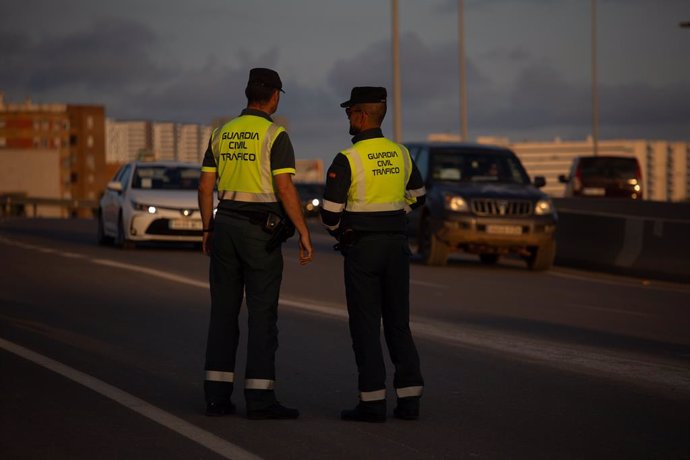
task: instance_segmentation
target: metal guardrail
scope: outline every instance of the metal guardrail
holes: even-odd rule
[[[63,211],[66,216],[78,216],[83,217],[87,215],[93,215],[94,211],[98,206],[98,200],[65,199],[59,198],[31,197],[21,194],[4,194],[0,196],[0,215],[5,216],[19,216],[36,217],[38,213],[38,207],[56,207]]]

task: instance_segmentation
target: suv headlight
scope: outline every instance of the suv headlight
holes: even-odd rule
[[[446,194],[444,198],[444,204],[446,209],[457,212],[462,211],[468,211],[469,209],[466,201],[460,196],[456,195]]]
[[[132,206],[135,210],[148,212],[150,214],[154,214],[157,212],[157,208],[155,206],[139,203],[135,201],[131,201]]]
[[[538,201],[535,205],[535,215],[542,215],[551,214],[555,211],[551,199],[543,199]]]

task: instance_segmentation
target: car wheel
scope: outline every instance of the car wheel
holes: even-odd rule
[[[419,251],[422,256],[423,263],[426,265],[439,266],[446,265],[449,251],[448,246],[436,236],[432,230],[431,221],[430,216],[425,216],[422,221],[419,238]]]
[[[497,254],[492,254],[486,253],[488,254],[480,254],[479,256],[481,264],[492,265],[497,263],[499,259],[499,255]]]
[[[544,271],[549,269],[552,267],[556,253],[556,246],[555,241],[553,239],[533,249],[531,254],[527,259],[528,269],[536,271]]]
[[[118,227],[117,236],[115,239],[115,245],[120,248],[125,249],[131,249],[135,247],[134,243],[130,240],[126,238],[126,234],[124,228],[123,219],[121,214],[118,220]]]
[[[113,238],[106,235],[105,233],[102,212],[99,208],[97,216],[98,221],[97,234],[97,241],[99,245],[108,245],[113,243]]]

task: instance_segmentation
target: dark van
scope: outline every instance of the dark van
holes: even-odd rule
[[[560,175],[559,181],[566,184],[564,197],[594,197],[643,199],[641,167],[636,157],[620,156],[582,156],[574,159],[568,176]]]

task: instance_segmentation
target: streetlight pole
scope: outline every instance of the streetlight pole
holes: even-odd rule
[[[598,93],[597,70],[597,7],[596,0],[591,0],[591,31],[592,35],[591,42],[591,56],[592,62],[591,66],[592,72],[591,80],[592,88],[592,131],[593,153],[594,156],[598,156],[599,122],[599,104]]]
[[[468,140],[467,113],[466,71],[465,66],[465,41],[464,18],[464,0],[458,0],[458,38],[459,58],[460,80],[460,131],[462,141],[467,142]]]
[[[401,104],[401,91],[399,58],[398,19],[398,0],[392,0],[392,32],[393,76],[393,103],[394,109],[393,113],[394,135],[395,142],[400,143],[402,140],[402,127]]]

